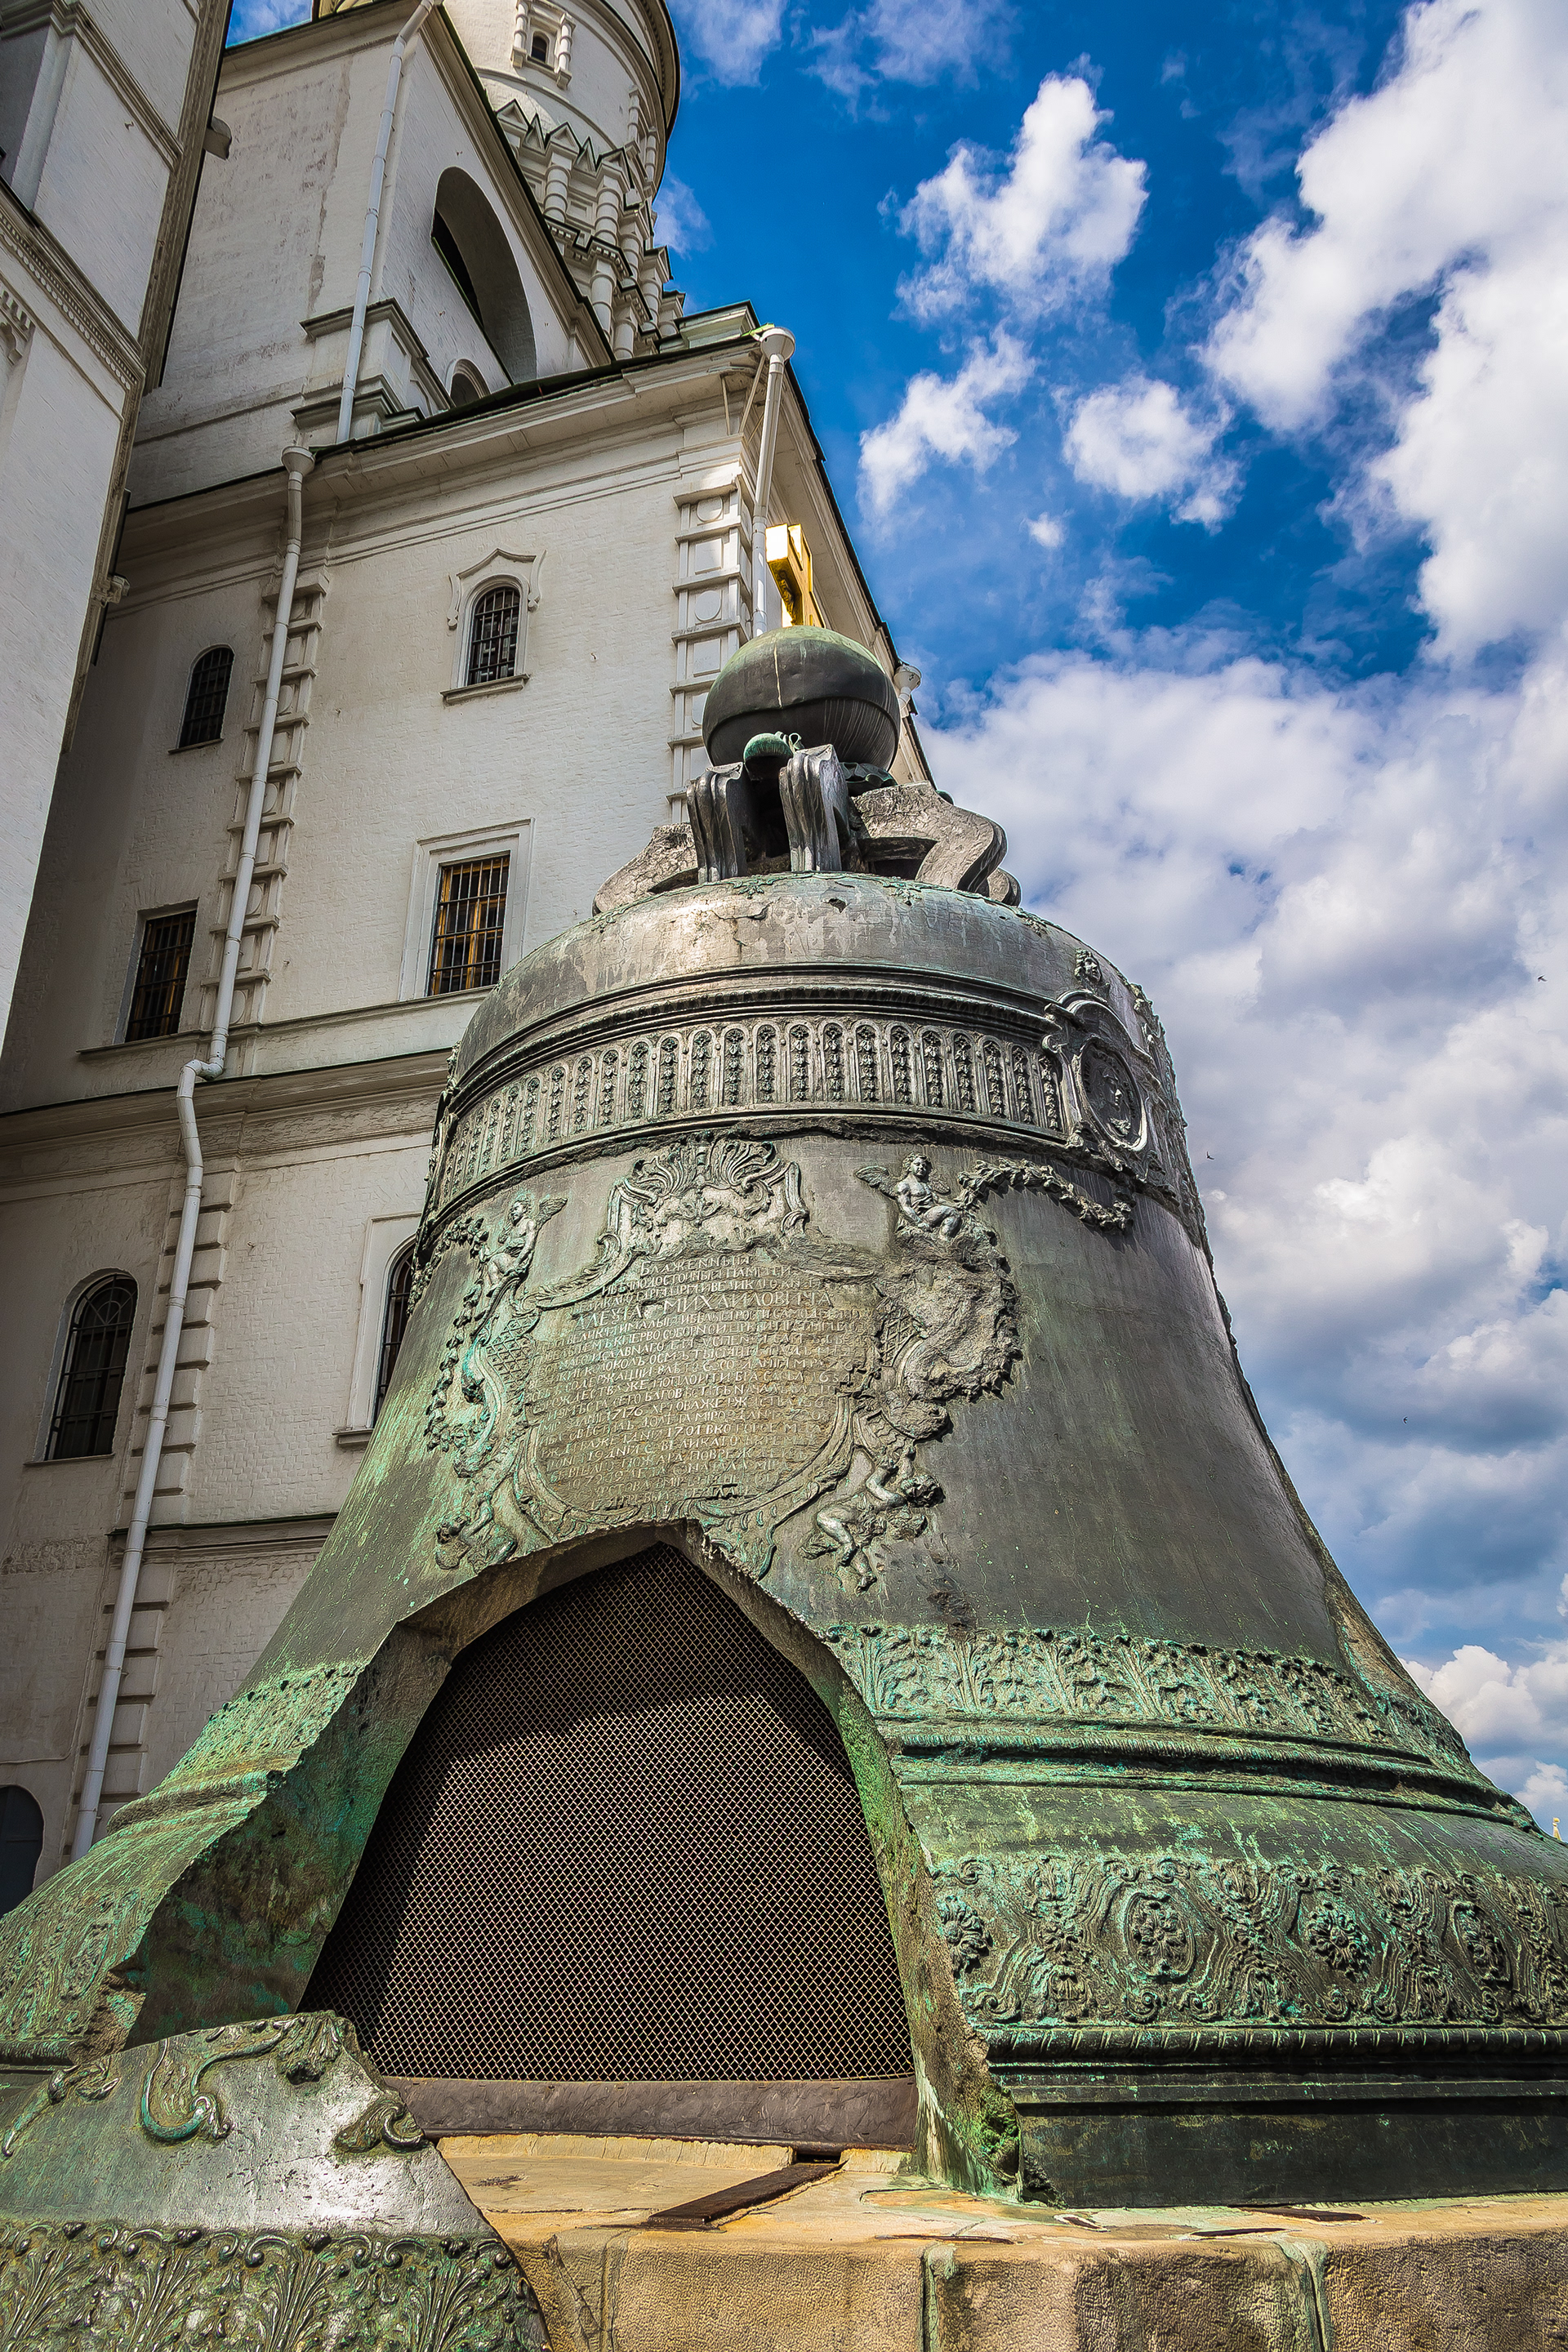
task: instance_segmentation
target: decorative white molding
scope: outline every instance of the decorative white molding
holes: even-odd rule
[[[517,961],[522,950],[530,860],[531,820],[522,819],[507,827],[483,828],[423,840],[415,845],[399,988],[400,1002],[426,997],[434,920],[441,865],[505,853],[510,856],[506,908],[503,919],[500,962],[502,975]]]
[[[19,365],[34,331],[36,322],[23,302],[4,280],[0,278],[0,343],[9,365]]]
[[[571,79],[571,58],[574,25],[574,19],[551,0],[517,0],[512,47],[514,54],[524,64],[539,64],[531,53],[534,32],[542,32],[551,45],[551,56],[546,68],[559,86],[564,89]]]
[[[37,287],[126,392],[140,392],[145,373],[137,344],[42,225],[16,212],[10,192],[0,183],[0,245],[32,278]]]
[[[537,608],[540,599],[539,577],[545,557],[545,550],[536,555],[513,553],[497,545],[485,556],[460,572],[450,574],[450,596],[446,623],[455,637],[450,687],[453,693],[465,688],[470,618],[476,600],[492,587],[511,584],[520,591],[518,639],[512,677],[521,679],[527,677],[527,617]]]

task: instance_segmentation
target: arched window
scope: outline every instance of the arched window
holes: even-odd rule
[[[489,683],[515,676],[521,595],[516,586],[506,584],[488,589],[476,599],[472,610],[466,683],[469,686]]]
[[[431,232],[432,241],[491,348],[513,383],[531,380],[537,373],[533,329],[521,275],[505,231],[478,184],[465,172],[449,167],[439,179]]]
[[[448,396],[452,408],[465,407],[488,396],[486,385],[477,368],[466,362],[460,363],[453,370]]]
[[[531,37],[531,54],[532,61],[545,64],[549,63],[550,48],[548,38],[543,33],[536,33]]]
[[[25,1788],[15,1784],[0,1788],[0,1916],[16,1908],[31,1891],[43,1842],[43,1815],[37,1802]]]
[[[414,1276],[415,1242],[411,1241],[393,1258],[389,1268],[373,1416],[377,1416],[390,1384],[408,1320]]]
[[[234,658],[232,648],[223,645],[205,651],[192,667],[177,749],[218,741],[221,738]]]
[[[62,1459],[105,1454],[111,1452],[136,1304],[136,1286],[128,1276],[116,1275],[89,1286],[78,1300],[72,1312],[47,1446],[47,1459]]]

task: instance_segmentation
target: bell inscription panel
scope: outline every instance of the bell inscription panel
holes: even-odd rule
[[[826,1281],[768,1255],[689,1256],[638,1267],[635,1276],[565,1315],[546,1316],[537,1332],[526,1410],[539,1431],[531,1461],[539,1483],[573,1509],[622,1511],[655,1520],[688,1507],[692,1497],[720,1500],[759,1493],[808,1466],[837,1438],[847,1412],[854,1366],[865,1360],[872,1286]]]

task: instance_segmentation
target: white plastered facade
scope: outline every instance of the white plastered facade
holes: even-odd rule
[[[5,649],[0,693],[0,1035],[4,1033],[58,761],[104,603],[115,593],[111,568],[137,400],[161,358],[206,122],[226,9],[215,0],[6,0],[0,7],[0,643]]]
[[[184,1337],[103,1812],[156,1781],[247,1673],[304,1577],[357,1465],[371,1409],[388,1271],[424,1201],[432,1117],[450,1052],[481,996],[426,994],[435,878],[446,856],[508,855],[507,961],[589,914],[597,886],[643,848],[700,760],[700,698],[722,657],[779,612],[770,581],[752,613],[752,504],[762,410],[751,312],[714,314],[616,363],[444,25],[415,64],[396,139],[372,304],[439,368],[459,353],[437,315],[454,289],[426,265],[437,186],[456,163],[473,177],[513,247],[546,380],[473,409],[447,410],[419,377],[404,408],[362,400],[348,447],[310,419],[337,402],[328,340],[299,323],[347,306],[388,38],[386,10],[366,7],[231,57],[218,99],[241,155],[247,121],[274,125],[270,161],[203,190],[164,388],[149,403],[121,560],[130,587],[110,613],[51,816],[0,1087],[0,1245],[14,1274],[0,1394],[0,1487],[8,1645],[0,1671],[0,1780],[22,1779],[46,1812],[43,1874],[68,1847],[103,1634],[151,1393],[182,1180],[172,1089],[210,1013],[279,577],[284,508],[280,445],[301,430],[321,446],[305,483],[303,544],[226,1076],[196,1097],[208,1171]],[[110,1455],[40,1462],[65,1305],[93,1273],[113,1269],[138,1285],[131,1358]],[[785,385],[769,519],[800,522],[813,549],[816,593],[828,621],[895,667],[792,381]],[[179,1034],[121,1043],[139,926],[150,909],[196,909]],[[458,683],[474,596],[492,581],[517,587],[526,633],[517,677],[471,689]],[[221,740],[175,751],[192,662],[217,644],[236,656]],[[896,772],[925,772],[906,732]],[[361,383],[388,372],[368,337]]]

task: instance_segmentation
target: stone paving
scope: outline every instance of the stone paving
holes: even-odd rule
[[[441,2149],[461,2183],[519,2258],[545,2314],[554,2352],[1537,2352],[1568,2346],[1568,2195],[1300,2209],[1289,2214],[1238,2207],[1068,2212],[967,2197],[907,2175],[898,2151],[847,2151],[833,2173],[772,2201],[694,2228],[648,2227],[654,2214],[789,2165],[791,2148],[665,2140],[596,2140],[533,2135],[443,2140]]]

